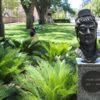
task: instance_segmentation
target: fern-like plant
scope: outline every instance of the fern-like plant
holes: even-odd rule
[[[43,42],[42,44],[46,52],[43,56],[42,54],[43,59],[47,60],[51,62],[55,60],[57,56],[63,56],[64,55],[72,48],[69,44],[65,43],[54,43],[50,42],[49,45],[45,45]]]
[[[10,81],[11,76],[18,73],[22,72],[24,70],[20,67],[22,67],[26,59],[26,55],[21,53],[19,53],[19,51],[15,49],[12,49],[8,47],[9,48],[4,48],[1,44],[0,47],[0,80],[6,81]]]
[[[19,96],[19,92],[16,86],[13,86],[15,85],[11,83],[7,85],[2,83],[1,81],[0,84],[0,100],[19,100],[20,94]]]
[[[8,87],[4,85],[1,83],[0,84],[0,100],[1,100],[7,96],[9,95],[7,91],[8,91]]]
[[[38,67],[34,67],[30,66],[26,67],[27,72],[26,73],[26,74],[21,76],[17,76],[15,81],[18,86],[19,86],[21,90],[27,93],[30,98],[29,100],[66,100],[66,97],[76,92],[76,77],[75,73],[71,72],[71,69],[69,65],[65,64],[65,61],[58,61],[55,63],[50,64],[50,63],[46,61],[42,61],[38,63],[39,65]],[[36,99],[31,99],[34,97]]]

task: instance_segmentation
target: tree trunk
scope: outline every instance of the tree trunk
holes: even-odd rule
[[[2,0],[0,0],[0,37],[4,38],[5,36],[4,31],[4,27],[2,14]]]
[[[23,0],[21,0],[21,3],[26,15],[26,28],[29,29],[33,27],[33,17],[34,5],[34,0],[31,0],[31,2],[27,8],[27,6],[23,4]]]
[[[26,15],[26,28],[29,29],[33,27],[33,11],[31,12],[27,12]]]
[[[41,19],[42,24],[45,24],[46,22],[46,15],[47,9],[49,6],[49,0],[36,0],[36,3],[35,3],[39,16],[40,21]]]
[[[37,10],[39,15],[39,19],[40,19],[42,24],[45,24],[46,20],[46,12],[44,11],[40,11],[39,9]]]

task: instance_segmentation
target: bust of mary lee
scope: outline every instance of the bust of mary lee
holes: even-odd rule
[[[80,10],[78,13],[78,16],[75,21],[76,25],[75,24],[75,28],[77,39],[79,43],[79,48],[76,49],[76,53],[77,53],[79,57],[83,58],[83,62],[92,63],[96,62],[97,57],[100,56],[100,53],[98,49],[97,48],[97,23],[94,16],[93,16],[92,12],[88,9],[82,9],[84,10]]]

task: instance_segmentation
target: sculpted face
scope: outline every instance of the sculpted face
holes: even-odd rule
[[[79,29],[78,32],[78,37],[82,43],[89,44],[93,43],[96,39],[97,35],[96,31],[96,27],[95,22],[86,22],[88,23],[84,23],[80,24],[79,28],[77,29]]]
[[[77,37],[79,43],[79,47],[76,52],[78,53],[76,54],[80,55],[78,56],[84,59],[83,61],[85,62],[92,63],[90,62],[95,62],[97,57],[99,54],[98,50],[97,49],[97,27],[98,25],[95,19],[95,17],[94,17],[89,9],[83,9],[79,11],[78,16],[75,21],[76,22],[75,29]]]

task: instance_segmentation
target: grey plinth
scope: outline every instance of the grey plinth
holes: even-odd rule
[[[78,85],[77,96],[77,100],[100,100],[100,58],[97,58],[96,63],[86,63],[82,62],[82,59],[80,58],[76,58],[77,63],[78,67]]]

